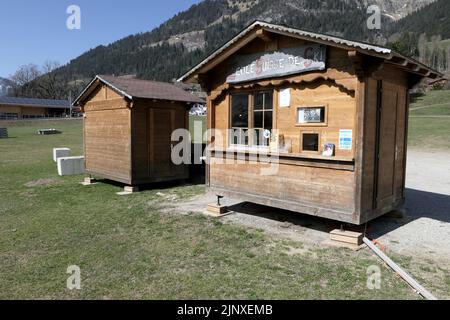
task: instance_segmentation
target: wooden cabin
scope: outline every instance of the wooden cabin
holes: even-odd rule
[[[408,91],[425,77],[436,78],[442,75],[426,66],[383,47],[256,21],[178,80],[190,83],[200,83],[208,95],[208,128],[215,131],[210,134],[206,183],[215,194],[359,225],[378,217],[400,206],[405,201],[405,178],[409,98]]]
[[[96,76],[73,103],[77,106],[81,106],[84,113],[84,148],[86,172],[90,174],[126,184],[132,186],[156,182],[188,179],[188,170],[187,165],[176,165],[172,163],[171,154],[172,143],[171,138],[172,132],[177,129],[187,129],[189,125],[188,116],[190,107],[194,104],[203,102],[199,98],[171,84],[166,83],[108,76]]]

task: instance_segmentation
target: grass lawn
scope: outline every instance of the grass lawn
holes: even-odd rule
[[[418,147],[428,149],[450,149],[450,90],[440,90],[438,91],[431,91],[424,95],[412,99],[410,115],[409,140],[410,147]]]
[[[82,176],[58,177],[51,156],[53,147],[71,147],[74,155],[81,154],[82,146],[81,121],[17,123],[8,126],[11,138],[0,140],[0,275],[0,299],[195,299],[199,298],[260,299],[415,299],[417,295],[367,251],[355,252],[343,249],[307,248],[301,243],[272,238],[263,232],[223,224],[219,221],[194,213],[181,214],[169,208],[172,201],[182,201],[205,191],[203,187],[186,185],[149,190],[127,197],[116,196],[121,187],[103,183],[88,187],[80,186]],[[74,264],[81,268],[82,290],[69,291],[66,287],[67,267]],[[382,290],[367,290],[367,267],[378,264],[382,271]],[[51,127],[64,131],[62,135],[48,136],[36,136],[35,130]]]

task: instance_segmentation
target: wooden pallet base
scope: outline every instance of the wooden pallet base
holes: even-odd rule
[[[116,194],[122,196],[131,195],[135,193],[139,192],[139,188],[135,186],[125,186],[124,189],[124,191]]]
[[[80,183],[84,186],[88,186],[97,184],[95,179],[88,177],[86,177],[83,182]]]
[[[228,207],[226,206],[220,206],[216,204],[209,204],[207,207],[207,212],[213,215],[220,216],[225,214],[229,212]]]
[[[330,232],[330,240],[337,242],[358,246],[362,245],[363,241],[363,233],[341,230],[337,229]]]

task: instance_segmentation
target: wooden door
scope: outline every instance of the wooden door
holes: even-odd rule
[[[150,169],[152,177],[167,177],[171,175],[171,137],[172,131],[171,110],[159,109],[150,109],[150,139],[151,143],[150,154]]]
[[[186,113],[183,108],[177,109],[151,109],[149,114],[150,120],[149,122],[150,126],[150,161],[149,165],[151,174],[152,177],[157,179],[162,178],[167,178],[180,176],[184,174],[185,169],[185,165],[175,165],[172,160],[172,147],[174,143],[171,140],[172,134],[176,129],[185,128],[186,126]]]
[[[396,161],[397,123],[399,94],[395,86],[386,82],[383,82],[380,95],[381,103],[379,106],[378,127],[378,155],[376,193],[376,208],[382,208],[390,204],[395,201],[395,183]]]

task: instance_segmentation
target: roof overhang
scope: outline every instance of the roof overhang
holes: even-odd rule
[[[90,82],[83,90],[79,95],[74,101],[72,104],[73,106],[77,106],[95,90],[100,83],[107,85],[120,95],[127,98],[131,100],[133,99],[133,97],[122,90],[116,87],[101,77],[102,76],[96,75]]]
[[[270,39],[270,33],[277,34],[314,42],[347,50],[350,50],[374,57],[386,60],[390,63],[398,65],[410,73],[415,73],[424,77],[429,77],[435,79],[444,75],[415,60],[404,56],[391,50],[391,49],[362,42],[353,41],[333,36],[309,32],[259,21],[255,21],[232,39],[215,51],[209,56],[177,80],[180,82],[186,82],[191,83],[198,82],[198,75],[208,72],[252,41],[257,38],[266,39]]]

